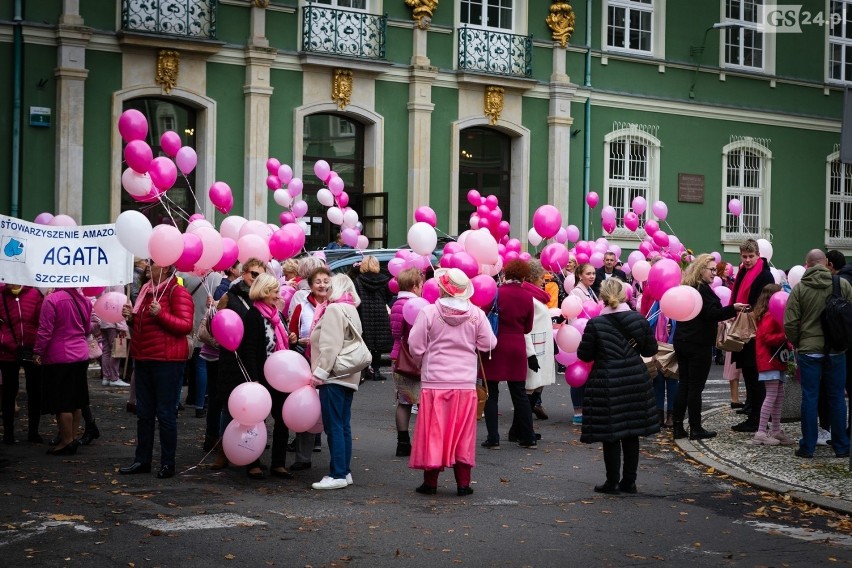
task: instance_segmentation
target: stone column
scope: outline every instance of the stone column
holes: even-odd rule
[[[437,70],[430,66],[426,45],[427,31],[414,27],[414,53],[411,60],[409,99],[407,106],[409,114],[409,131],[408,190],[406,218],[411,219],[417,206],[429,204],[430,190],[431,114],[435,106],[431,101],[431,87],[437,75]]]
[[[265,165],[269,155],[269,142],[270,100],[273,90],[270,84],[270,69],[276,55],[276,50],[268,47],[268,42],[265,36],[265,9],[256,7],[251,7],[251,33],[246,51],[246,82],[244,86],[245,130],[244,176],[244,209],[243,214],[246,218],[267,221],[268,193],[265,183],[267,174]]]
[[[57,67],[54,72],[56,80],[56,141],[55,212],[69,215],[82,224],[84,125],[85,81],[88,75],[85,63],[86,48],[93,31],[83,25],[83,20],[79,15],[79,0],[63,0],[63,12],[56,31],[57,45]]]
[[[550,102],[548,119],[549,135],[548,182],[548,202],[558,208],[563,215],[563,219],[567,219],[569,203],[570,145],[573,120],[571,113],[571,103],[578,87],[570,83],[569,76],[565,74],[566,50],[556,46],[553,51],[553,70],[550,83]]]

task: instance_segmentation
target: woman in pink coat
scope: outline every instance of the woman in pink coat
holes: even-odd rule
[[[431,495],[436,493],[439,474],[445,467],[453,467],[457,485],[457,495],[466,496],[473,493],[470,483],[472,469],[475,465],[476,441],[476,412],[477,404],[476,385],[477,351],[490,351],[496,346],[497,341],[483,312],[469,301],[473,293],[473,287],[468,277],[459,269],[437,269],[434,276],[441,291],[441,298],[420,312],[409,335],[409,347],[414,361],[420,362],[421,376],[420,404],[409,467],[424,470],[424,483],[415,489],[418,493]]]

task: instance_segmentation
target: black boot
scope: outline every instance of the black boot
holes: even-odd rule
[[[717,436],[717,432],[713,431],[709,431],[700,426],[690,427],[689,438],[691,440],[709,439]]]
[[[407,431],[398,431],[398,439],[396,451],[396,457],[406,457],[411,455],[411,446],[409,432]]]
[[[672,433],[674,439],[678,439],[687,438],[688,434],[684,428],[682,420],[675,420],[673,423]]]
[[[657,410],[658,417],[658,421],[661,428],[665,428],[665,411],[663,410]]]
[[[79,440],[81,445],[88,445],[94,440],[100,437],[100,433],[98,427],[94,421],[87,424],[83,435]]]

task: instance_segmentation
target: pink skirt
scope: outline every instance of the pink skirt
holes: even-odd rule
[[[725,361],[723,369],[723,378],[729,381],[739,380],[741,377],[741,370],[736,367],[736,363],[732,362],[731,358],[732,354],[731,352],[725,352]]]
[[[475,466],[477,394],[475,390],[437,389],[422,388],[409,467],[413,469],[433,470],[451,467],[456,463],[460,463]]]

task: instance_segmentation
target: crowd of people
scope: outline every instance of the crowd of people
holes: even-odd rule
[[[93,309],[94,299],[75,289],[44,290],[9,284],[0,288],[0,364],[4,444],[14,444],[20,371],[25,377],[28,442],[43,443],[42,414],[56,417],[49,455],[71,455],[100,436],[89,400],[88,370],[94,341],[99,341],[103,387],[130,389],[126,408],[137,416],[136,447],[132,461],[118,472],[127,475],[153,472],[155,430],[159,429],[159,479],[177,474],[178,411],[191,406],[206,421],[203,453],[214,454],[209,468],[219,470],[231,465],[221,440],[232,418],[227,404],[233,390],[250,380],[270,391],[272,428],[268,468],[262,456],[244,466],[247,477],[293,479],[293,472],[313,468],[313,454],[322,451],[322,434],[290,431],[281,413],[288,395],[270,386],[263,371],[267,359],[279,350],[293,350],[308,362],[319,399],[328,457],[328,474],[312,485],[315,490],[342,489],[352,484],[352,404],[361,383],[392,377],[395,395],[396,456],[407,458],[409,467],[424,471],[417,493],[435,495],[440,471],[453,468],[459,496],[470,495],[477,448],[477,408],[483,406],[485,428],[480,447],[495,451],[503,443],[498,409],[501,383],[505,383],[514,409],[505,440],[529,451],[539,446],[536,420],[547,420],[545,390],[566,367],[558,360],[553,331],[564,323],[558,309],[568,296],[599,305],[600,315],[587,320],[574,358],[591,365],[586,383],[570,389],[574,424],[580,427],[580,442],[602,444],[606,478],[594,491],[636,493],[640,438],[665,430],[674,438],[707,439],[717,434],[702,427],[702,396],[713,362],[725,364],[724,376],[731,382],[731,406],[745,416],[732,430],[755,434],[749,441],[757,445],[796,445],[795,456],[807,459],[828,438],[837,457],[850,455],[845,396],[850,383],[845,351],[827,344],[820,317],[835,287],[852,302],[852,269],[838,251],[808,251],[801,280],[791,291],[782,322],[770,313],[770,301],[781,289],[754,239],[740,245],[740,263],[735,273],[715,256],[701,253],[685,263],[681,284],[695,289],[703,302],[696,316],[684,321],[671,321],[659,310],[660,300],[621,270],[616,253],[606,252],[601,268],[574,260],[553,275],[537,259],[508,261],[503,267],[489,316],[470,301],[475,291],[471,279],[458,268],[439,268],[429,275],[414,267],[397,274],[398,294],[392,294],[377,258],[365,255],[352,275],[332,274],[321,255],[309,255],[280,264],[251,259],[203,278],[137,259],[121,323],[102,322]],[[791,367],[783,351],[798,363],[802,396],[802,437],[796,441],[781,430],[781,407]],[[716,348],[719,325],[743,313],[753,319],[756,333],[740,350],[729,354]],[[242,321],[244,332],[237,348],[230,350],[216,340],[211,325],[217,310],[231,309]],[[341,351],[353,342],[363,342],[370,359],[363,371],[334,372]],[[405,305],[421,296],[427,275],[435,278],[441,296],[412,315]],[[649,364],[664,347],[677,357],[677,376],[649,372]],[[713,289],[720,285],[731,291],[727,302]],[[746,400],[739,400],[739,378],[745,384]],[[382,373],[383,357],[390,360],[390,370]],[[129,340],[129,354],[116,347]]]

